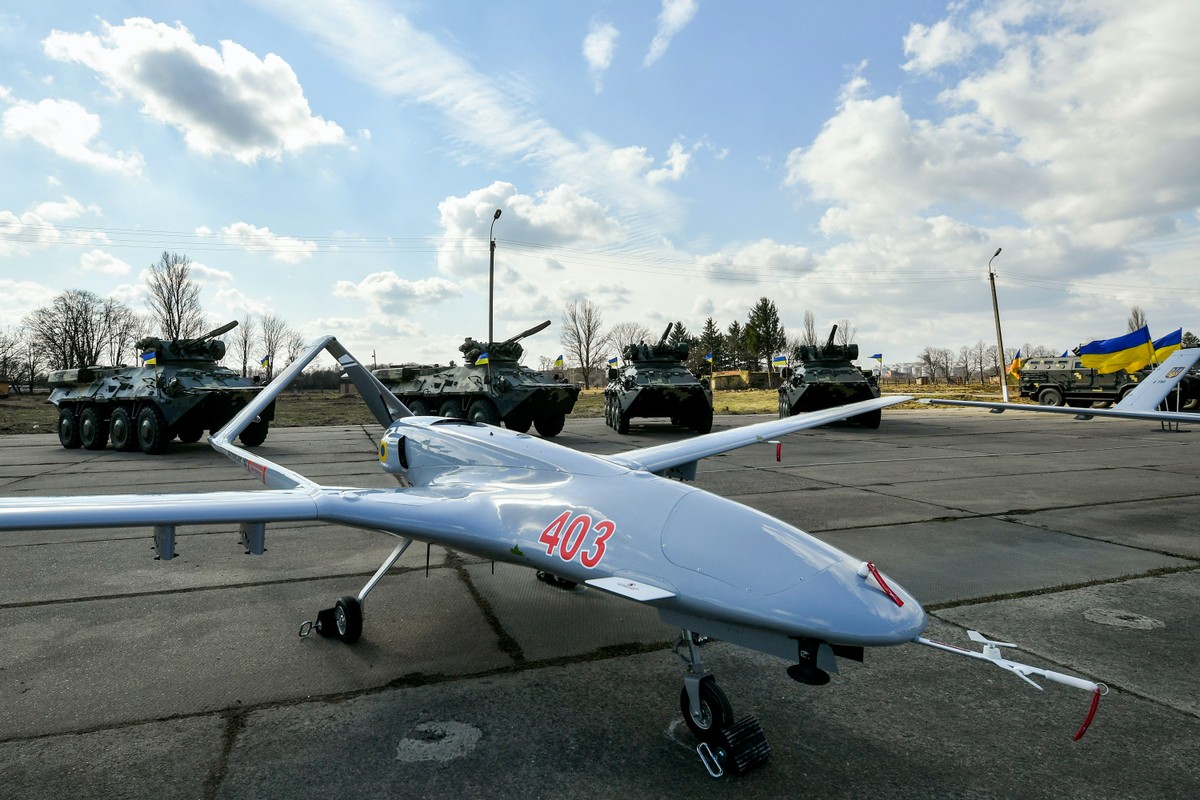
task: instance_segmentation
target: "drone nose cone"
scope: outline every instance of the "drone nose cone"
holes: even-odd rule
[[[925,611],[917,600],[896,582],[880,572],[867,571],[864,578],[858,562],[842,561],[797,588],[803,597],[798,599],[806,608],[806,616],[810,616],[827,626],[818,636],[840,643],[867,646],[899,644],[909,641],[922,633],[927,623]]]

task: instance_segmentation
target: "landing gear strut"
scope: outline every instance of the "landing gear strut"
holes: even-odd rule
[[[361,637],[363,622],[363,606],[367,595],[376,585],[412,543],[412,539],[402,538],[396,547],[359,593],[355,596],[344,596],[337,600],[333,607],[318,611],[316,622],[306,621],[302,623],[299,635],[303,638],[313,631],[326,638],[335,637],[347,644],[353,644]]]
[[[757,717],[749,716],[735,723],[731,704],[711,673],[704,670],[698,648],[707,638],[683,629],[673,649],[687,669],[680,697],[680,705],[685,723],[700,742],[696,750],[711,777],[719,778],[728,772],[738,776],[769,760],[771,749]]]

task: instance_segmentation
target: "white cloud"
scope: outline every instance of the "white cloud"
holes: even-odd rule
[[[388,271],[370,274],[357,283],[343,280],[335,283],[333,291],[334,295],[347,298],[363,304],[369,314],[391,315],[407,311],[414,306],[435,304],[446,299],[461,296],[462,292],[456,284],[439,277],[433,277],[416,281],[411,281],[401,278],[396,273]]]
[[[603,75],[611,65],[619,35],[619,31],[611,23],[594,20],[590,26],[589,32],[583,41],[582,52],[588,65],[589,73],[592,77],[596,93],[601,92]]]
[[[35,250],[64,241],[64,233],[53,223],[61,223],[78,217],[86,213],[100,214],[100,208],[94,205],[85,206],[73,197],[65,196],[62,201],[48,201],[40,203],[19,215],[9,210],[0,210],[0,257],[19,254],[26,255]],[[107,241],[107,235],[98,231],[80,231],[71,234],[70,239],[73,243],[82,244]]]
[[[666,181],[678,181],[684,176],[691,159],[691,153],[685,151],[682,142],[675,140],[668,150],[668,155],[663,167],[647,172],[646,177],[651,184],[656,184]]]
[[[0,307],[6,324],[17,322],[20,318],[34,309],[48,304],[62,291],[33,281],[12,279],[0,277]],[[2,223],[2,212],[0,212],[0,226]]]
[[[135,175],[141,174],[144,160],[137,152],[130,155],[120,152],[109,154],[93,147],[93,141],[98,136],[101,125],[99,118],[74,101],[66,100],[44,99],[36,103],[13,99],[7,93],[0,98],[12,103],[0,117],[0,131],[9,139],[29,138],[64,158],[103,170]]]
[[[287,263],[298,263],[311,257],[319,249],[316,242],[275,234],[265,227],[258,227],[246,222],[237,222],[222,228],[221,237],[226,244],[242,247],[249,251],[270,252],[273,259]],[[210,235],[212,231],[202,226],[195,231],[199,235]]]
[[[80,259],[80,266],[85,271],[114,276],[127,275],[134,269],[130,264],[105,251],[99,249],[95,249],[82,255]]]
[[[220,51],[199,43],[181,23],[173,27],[144,18],[133,18],[116,27],[103,21],[101,34],[53,31],[42,44],[48,57],[81,64],[97,72],[114,93],[134,98],[148,116],[182,130],[189,148],[204,155],[224,154],[244,163],[299,152],[313,146],[344,143],[346,138],[341,126],[313,114],[294,71],[282,58],[270,52],[262,59],[234,41],[222,40]]]
[[[952,20],[942,20],[929,27],[915,22],[903,40],[905,54],[911,56],[910,60],[901,66],[905,70],[919,72],[927,72],[949,63],[958,62],[971,53],[976,45],[976,38],[969,33],[954,26]]]
[[[696,0],[662,0],[662,10],[657,19],[658,27],[648,52],[643,61],[643,66],[649,66],[657,61],[664,55],[673,39],[686,25],[690,23],[698,8]]]

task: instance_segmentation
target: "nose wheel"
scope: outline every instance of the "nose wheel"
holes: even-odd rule
[[[367,594],[371,591],[411,544],[412,539],[402,538],[400,542],[360,592],[355,596],[344,596],[338,599],[333,607],[319,611],[315,621],[306,621],[301,624],[299,635],[304,638],[314,631],[326,638],[336,638],[347,644],[352,644],[358,641],[361,636],[363,628],[363,607]]]

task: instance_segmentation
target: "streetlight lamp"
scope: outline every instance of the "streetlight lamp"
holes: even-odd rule
[[[496,209],[489,230],[490,250],[489,267],[488,330],[488,342],[487,346],[489,353],[494,340],[493,331],[493,300],[494,278],[494,268],[496,244],[493,234],[495,221],[501,216],[501,209]],[[490,385],[491,373],[491,365],[489,357],[488,368],[488,381]]]
[[[999,376],[1001,384],[1003,401],[1007,403],[1009,399],[1007,384],[1007,368],[1002,338],[995,283],[995,274],[992,268],[992,260],[1001,253],[1002,248],[998,247],[988,263],[988,271],[994,315],[1000,368]]]

